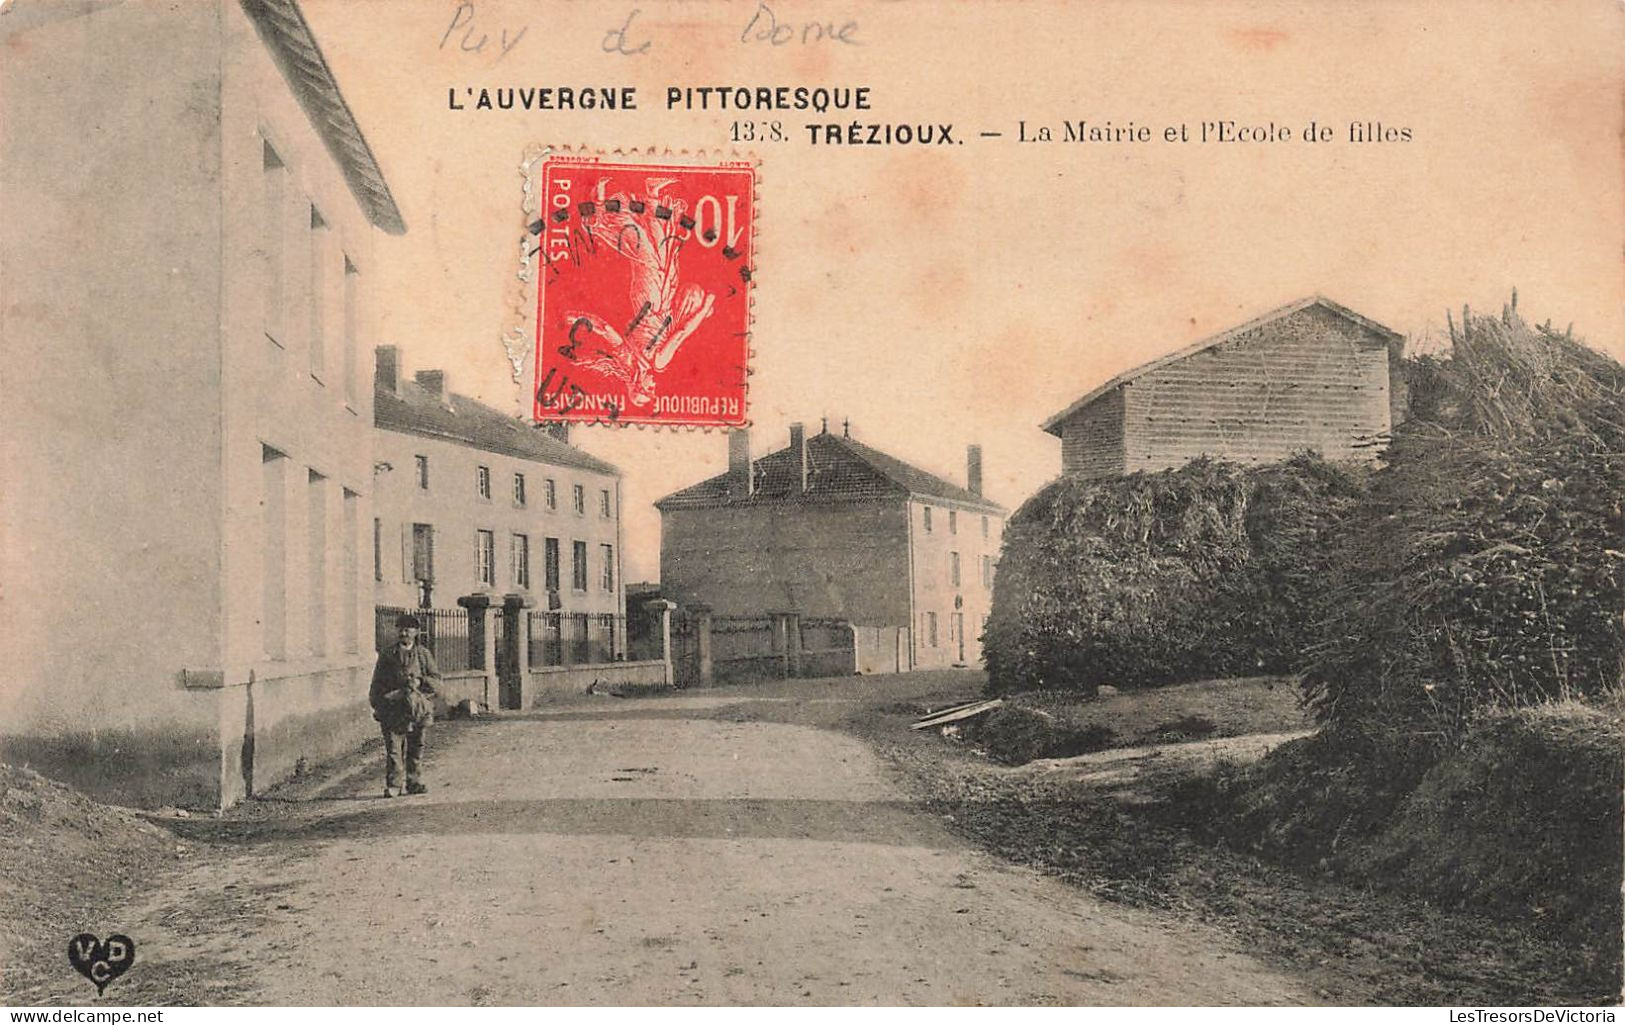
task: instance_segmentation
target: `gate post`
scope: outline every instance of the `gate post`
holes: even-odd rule
[[[499,679],[499,696],[501,707],[521,710],[527,707],[526,683],[528,679],[529,637],[529,616],[526,610],[534,605],[534,600],[528,596],[516,593],[504,595],[502,612],[505,621],[503,635],[505,650],[499,654],[498,665],[505,669],[508,679]]]
[[[772,652],[778,664],[780,678],[788,678],[790,674],[790,656],[789,625],[793,614],[786,612],[770,612],[770,637]]]
[[[672,644],[672,613],[676,607],[675,603],[666,599],[658,599],[647,603],[646,608],[658,610],[660,618],[660,631],[663,655],[663,684],[668,687],[674,686],[675,680]]]
[[[495,673],[495,636],[490,619],[492,602],[490,594],[476,593],[457,598],[457,604],[467,610],[469,629],[469,669],[481,671],[484,676],[484,703],[490,707],[491,688]]]
[[[697,653],[699,686],[710,687],[714,685],[714,666],[711,641],[712,615],[712,607],[705,605],[696,605],[691,607],[694,619]]]
[[[802,655],[803,647],[801,629],[801,615],[797,612],[790,612],[785,615],[786,655],[786,676],[792,678],[800,677],[802,670]]]

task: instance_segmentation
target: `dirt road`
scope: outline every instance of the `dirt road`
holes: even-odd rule
[[[636,700],[602,699],[547,711],[435,728],[424,797],[383,800],[375,758],[216,819],[176,824],[206,846],[195,863],[156,893],[135,897],[115,920],[141,947],[137,965],[107,995],[120,1003],[179,1001],[264,1004],[1194,1004],[1315,1002],[1300,984],[1233,948],[1227,937],[1145,912],[1103,904],[1065,883],[979,853],[909,801],[893,771],[851,735],[775,719],[773,696],[740,705],[741,694],[722,692]],[[86,1000],[82,981],[64,975],[60,987],[27,995],[40,1002]]]

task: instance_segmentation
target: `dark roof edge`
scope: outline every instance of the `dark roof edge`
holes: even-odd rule
[[[945,478],[850,438],[827,435],[850,452],[911,498],[957,503],[967,507],[984,508],[1005,512],[1003,507]],[[899,467],[938,486],[947,488],[962,495],[923,490],[916,486],[918,482],[893,472],[893,466]]]
[[[333,159],[339,165],[356,200],[375,227],[392,235],[404,234],[407,228],[381,169],[333,75],[329,65],[296,0],[239,0],[240,5],[259,31],[285,79]],[[296,42],[312,52],[316,68],[307,70],[279,39],[278,32],[297,34]],[[312,77],[332,111],[324,110],[300,78],[300,71]]]
[[[541,464],[558,466],[573,465],[550,460],[546,456],[498,451],[476,443],[465,437],[416,425],[409,425],[390,422],[381,424],[375,415],[374,422],[375,429],[445,441],[478,451],[507,456]],[[619,478],[624,474],[618,466],[576,449],[572,449],[582,460],[597,465],[579,465],[575,467]]]
[[[885,490],[881,493],[861,494],[833,494],[817,491],[810,493],[773,489],[767,497],[756,495],[742,497],[725,493],[729,472],[710,477],[664,496],[653,503],[658,510],[685,508],[720,508],[804,504],[828,505],[896,501],[918,501],[952,506],[1005,516],[1009,513],[1002,505],[902,460],[850,438],[830,434],[826,431],[807,439],[808,443],[832,444],[848,458],[861,464]],[[753,461],[753,465],[790,453],[788,447],[770,452]],[[724,489],[722,494],[705,492],[717,488]],[[689,498],[689,492],[702,492]]]
[[[1040,424],[1042,431],[1060,437],[1059,425],[1107,393],[1151,371],[1219,346],[1242,334],[1284,317],[1318,305],[1390,341],[1402,339],[1401,334],[1318,293],[1273,309],[1243,323],[1197,341],[1179,350],[1154,359],[1117,375],[1089,392]]]
[[[740,500],[730,496],[689,500],[678,497],[688,488],[667,495],[651,503],[660,511],[671,509],[697,509],[781,505],[832,505],[882,503],[911,500],[941,505],[956,505],[963,508],[1006,515],[1009,510],[990,499],[975,501],[916,491],[894,484],[895,489],[892,493],[856,496],[840,495],[816,495],[811,497],[801,494],[792,494],[770,497],[756,497]],[[698,487],[718,478],[713,477],[689,487]]]
[[[976,500],[964,499],[921,492],[911,490],[908,495],[912,499],[933,504],[956,505],[960,507],[1004,514],[1008,512],[1006,508],[990,499],[983,498]]]
[[[910,496],[900,491],[895,493],[854,496],[844,495],[821,495],[809,497],[801,494],[793,494],[771,497],[752,497],[740,501],[730,496],[689,500],[680,498],[680,491],[665,496],[652,503],[659,511],[806,505],[832,506],[839,505],[868,504],[895,502]],[[708,483],[713,477],[699,483]]]

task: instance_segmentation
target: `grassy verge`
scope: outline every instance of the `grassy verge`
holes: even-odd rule
[[[957,734],[1001,764],[1020,765],[1041,758],[1062,758],[1112,749],[1305,730],[1310,724],[1298,701],[1295,683],[1290,677],[1259,677],[1196,683],[1169,688],[1112,694],[1093,699],[1057,692],[1034,692],[1006,696],[1005,705],[987,716],[967,722]]]
[[[1235,769],[1159,758],[1160,770],[1127,801],[1117,792],[1066,775],[991,765],[975,745],[907,731],[908,722],[944,694],[855,708],[840,726],[869,740],[901,768],[921,801],[963,835],[1001,857],[1054,873],[1104,899],[1188,917],[1233,932],[1244,947],[1303,974],[1327,1002],[1358,1004],[1594,1004],[1618,1001],[1618,970],[1529,924],[1475,914],[1469,905],[1450,906],[1334,875],[1335,866],[1315,863],[1288,868],[1220,841],[1211,821],[1225,806],[1204,801],[1215,792],[1210,776],[1234,776]],[[1234,728],[1279,728],[1295,721],[1263,681],[1248,681],[1252,695],[1202,683],[1060,707],[1047,697],[1042,708],[1067,730],[1094,725],[1138,744],[1177,706],[1216,722],[1223,718]],[[1262,696],[1265,707],[1240,708]],[[1237,705],[1226,719],[1220,704]]]

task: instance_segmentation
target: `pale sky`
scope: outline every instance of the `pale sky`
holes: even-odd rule
[[[967,443],[984,446],[989,496],[1013,508],[1059,471],[1059,444],[1036,425],[1111,375],[1317,291],[1412,337],[1442,331],[1445,308],[1498,310],[1515,286],[1524,315],[1565,325],[1618,357],[1625,349],[1621,151],[1622,14],[1613,3],[784,3],[771,5],[780,21],[847,24],[855,44],[740,42],[756,3],[639,0],[631,5],[481,0],[470,8],[451,0],[302,0],[307,16],[395,194],[410,230],[375,245],[378,342],[401,345],[409,368],[446,368],[456,389],[519,412],[530,385],[513,381],[500,338],[524,319],[515,284],[522,150],[537,142],[608,149],[655,146],[760,157],[751,411],[755,452],[783,446],[788,423],[851,420],[855,438],[962,483]],[[650,502],[726,466],[722,434],[587,427],[574,439],[625,471],[626,579],[653,579],[658,573],[658,518]],[[667,112],[667,85],[869,86],[874,109],[856,114]],[[637,86],[637,112],[447,110],[447,89],[467,87]],[[953,123],[962,146],[813,148],[804,123]],[[1151,125],[1151,143],[1018,143],[1018,120],[1058,132],[1063,120]],[[1165,127],[1221,119],[1291,128],[1287,143],[1165,144]],[[734,120],[780,120],[790,141],[731,145]],[[1411,130],[1411,142],[1349,143],[1351,121]],[[626,38],[634,56],[604,53],[604,34],[637,9]],[[1296,138],[1310,119],[1332,127],[1337,141],[1309,144]]]

